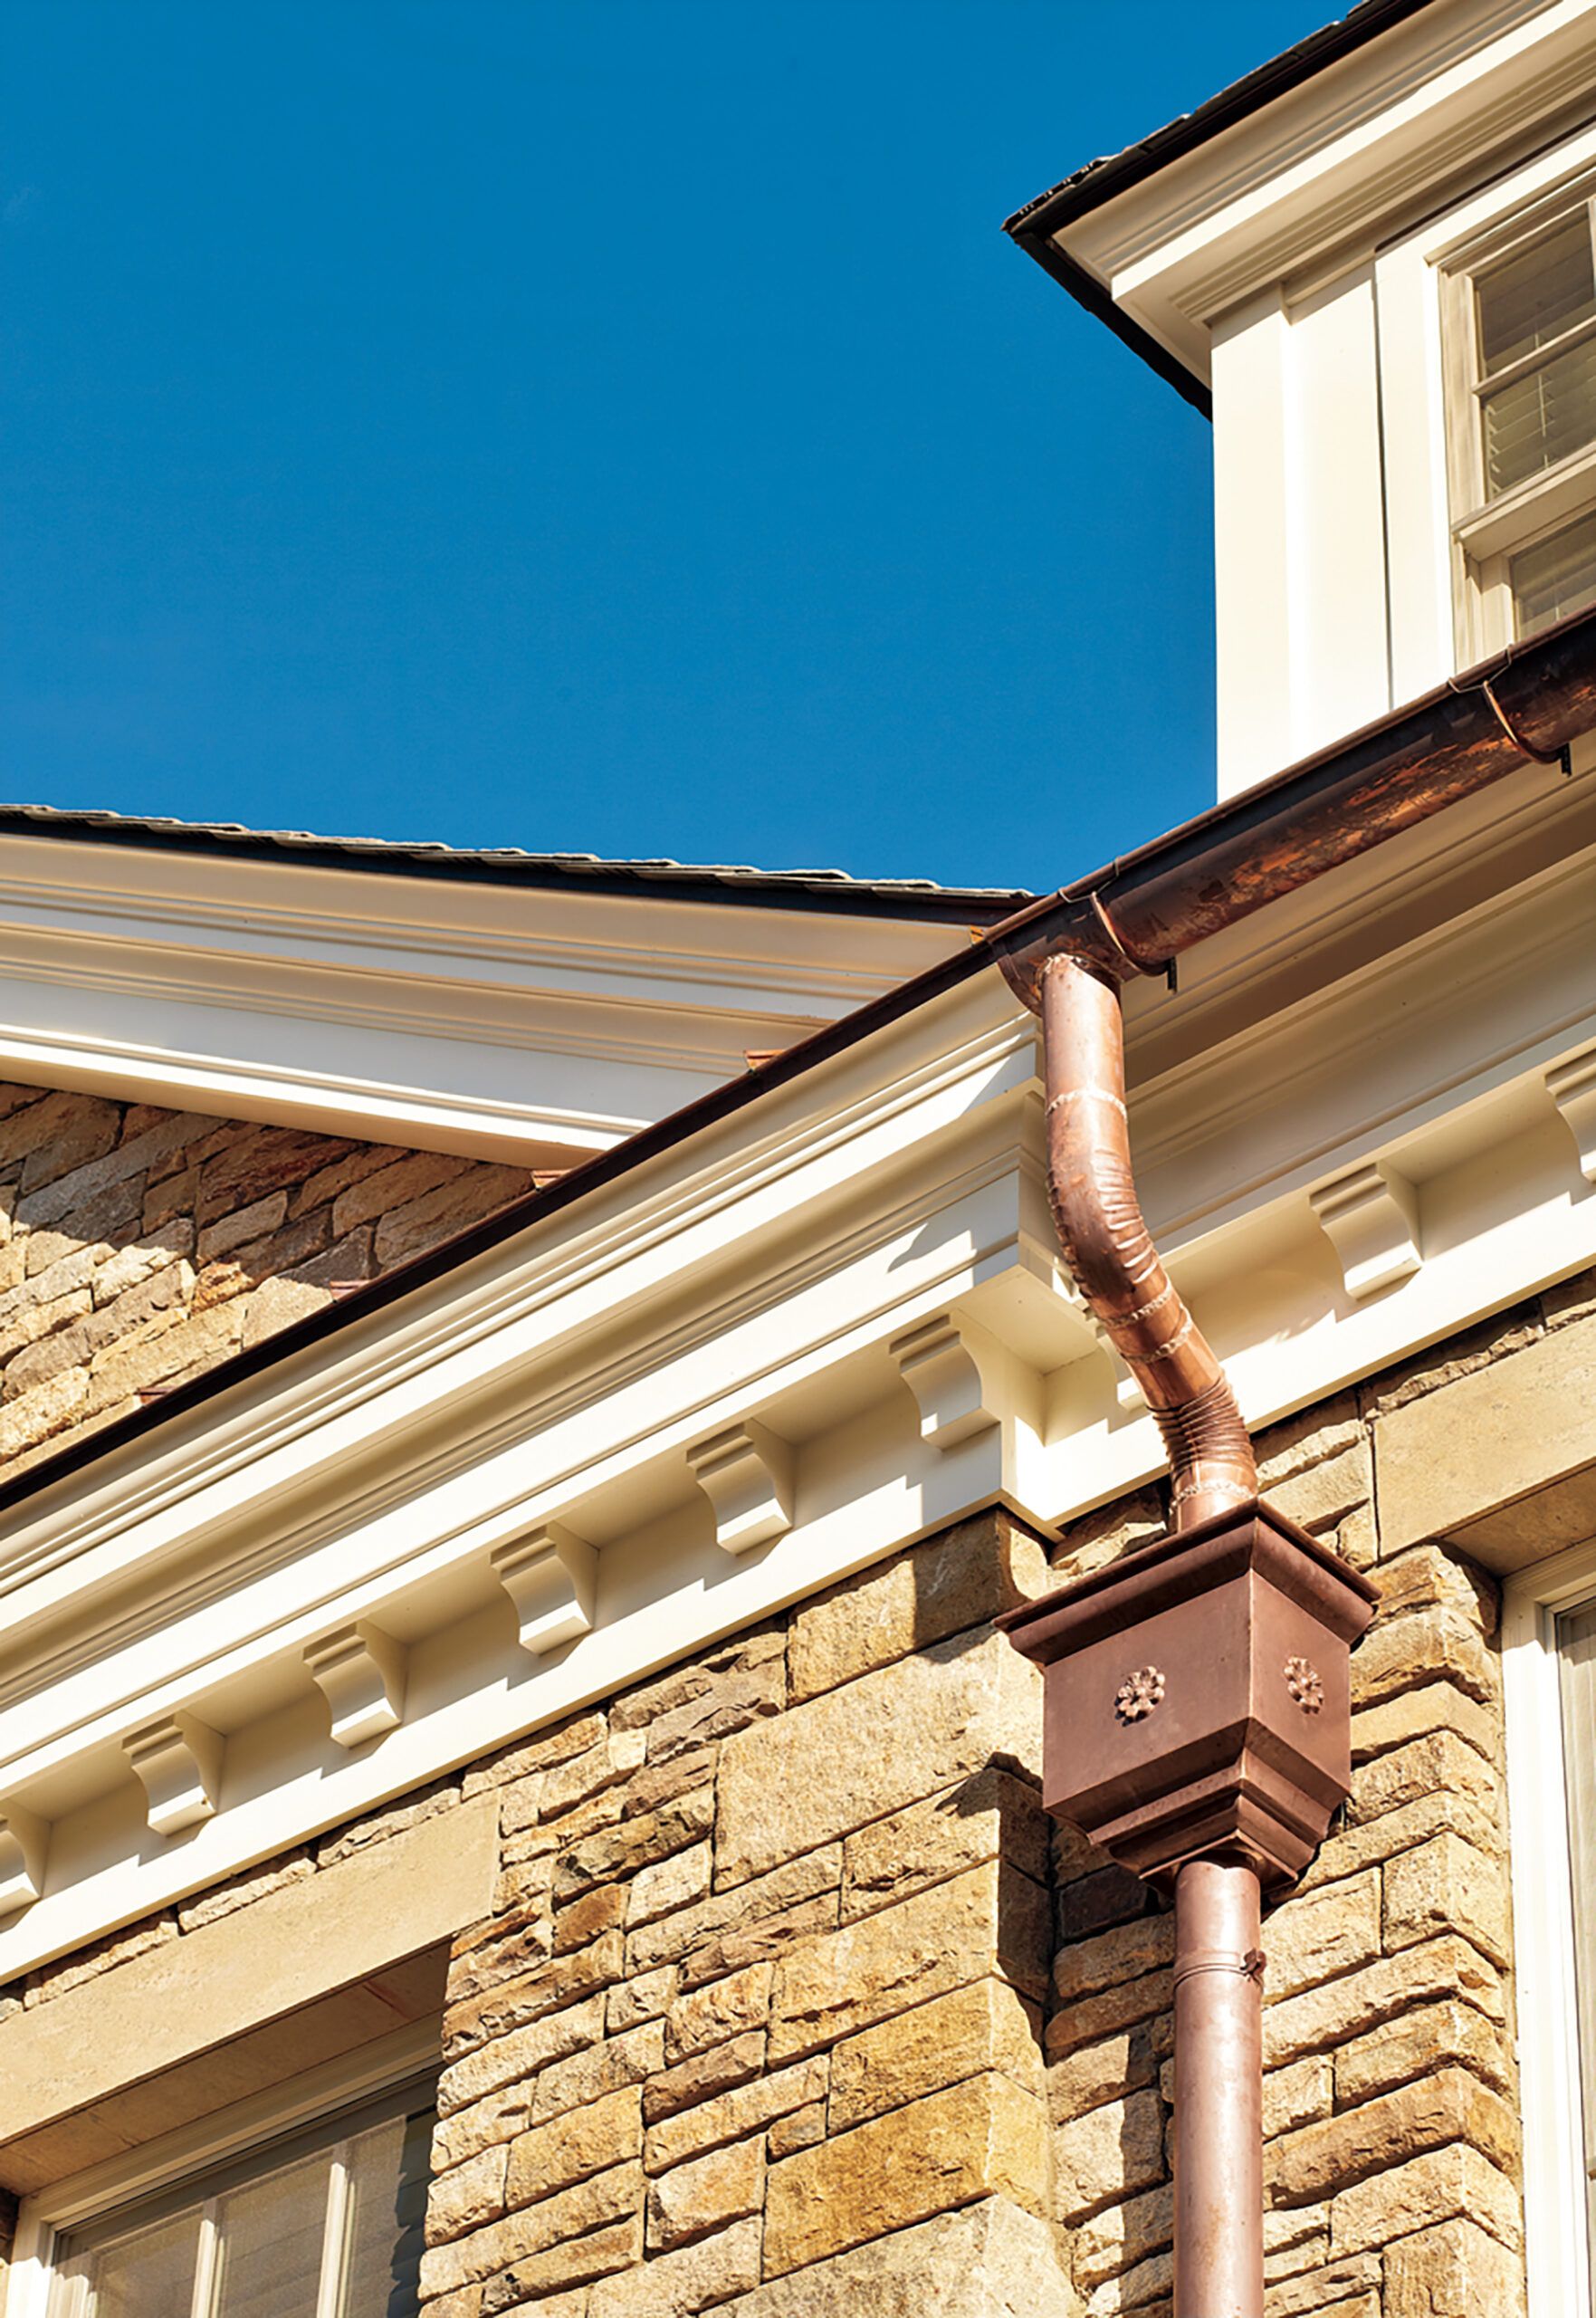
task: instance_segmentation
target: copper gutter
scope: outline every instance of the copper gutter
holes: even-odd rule
[[[1142,1387],[1163,1440],[1171,1477],[1171,1532],[1257,1509],[1257,1460],[1224,1370],[1169,1278],[1140,1212],[1129,1147],[1120,984],[1136,975],[1163,972],[1182,951],[1533,761],[1567,762],[1568,743],[1596,723],[1596,679],[1588,616],[1313,760],[1093,878],[1019,913],[988,934],[1009,985],[1042,1018],[1050,1202],[1059,1241],[1089,1307]],[[1264,2318],[1260,1885],[1259,1857],[1231,1831],[1219,1832],[1208,1854],[1138,1863],[1138,1871],[1173,1882],[1175,1907],[1174,2318]],[[1049,1710],[1048,1750],[1091,1751],[1081,1704]],[[1130,1675],[1134,1712],[1162,1701],[1166,1676],[1151,1664]],[[1011,1639],[1027,1655],[1038,1655],[1038,1606],[1021,1614]],[[1213,1637],[1220,1660],[1251,1646],[1244,1626]],[[1156,1750],[1126,1776],[1131,1789],[1163,1776]],[[1045,1769],[1046,1788],[1066,1797],[1068,1779]],[[1076,1589],[1051,1597],[1064,1610]]]
[[[1411,705],[1194,819],[1171,833],[1001,921],[984,936],[1017,991],[1038,1011],[1037,977],[1046,958],[1062,950],[1118,980],[1163,972],[1180,952],[1534,761],[1562,762],[1572,742],[1596,727],[1596,613],[1583,612],[1426,694]]]

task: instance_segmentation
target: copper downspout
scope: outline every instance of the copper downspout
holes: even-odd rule
[[[1118,990],[1110,981],[1061,953],[1047,960],[1040,976],[1046,1078],[1049,1196],[1060,1244],[1090,1308],[1140,1384],[1162,1436],[1172,1475],[1172,1528],[1184,1528],[1257,1495],[1257,1467],[1248,1436],[1226,1374],[1165,1271],[1141,1213],[1132,1171],[1124,1083],[1123,1034]]]
[[[1262,1971],[1259,1877],[1255,1866],[1238,1859],[1191,1859],[1178,1870],[1175,1887],[1174,2318],[1264,2318],[1262,2076]]]
[[[1233,1391],[1222,1367],[1165,1271],[1140,1211],[1132,1168],[1125,1097],[1123,1021],[1117,984],[1066,954],[1054,953],[1038,973],[1044,1037],[1049,1195],[1059,1241],[1089,1307],[1141,1384],[1162,1437],[1171,1472],[1171,1528],[1183,1530],[1257,1496],[1257,1460]],[[1256,1867],[1241,1860],[1198,1859],[1180,1868],[1175,1883],[1175,2306],[1177,2318],[1263,2318],[1260,1881]]]

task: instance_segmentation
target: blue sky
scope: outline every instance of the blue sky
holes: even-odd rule
[[[1001,217],[1085,158],[1139,137],[1314,28],[1324,0],[8,0],[0,42],[5,91],[2,791],[12,799],[346,832],[1050,887],[1201,808],[1213,795],[1208,426],[1005,241]]]

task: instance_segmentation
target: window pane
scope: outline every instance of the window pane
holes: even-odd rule
[[[430,2112],[407,2118],[394,2118],[360,2137],[349,2147],[346,2262],[339,2318],[412,2318],[416,2313],[433,2115]]]
[[[1593,278],[1591,229],[1584,207],[1476,282],[1481,367],[1486,376],[1547,344],[1578,322],[1596,313],[1596,282]]]
[[[1558,1621],[1573,1895],[1580,2053],[1584,2118],[1588,2213],[1593,2255],[1596,2251],[1596,1604]]]
[[[326,2217],[329,2159],[323,2152],[227,2193],[217,2203],[219,2288],[214,2305],[217,2318],[315,2318]]]
[[[1509,569],[1517,636],[1527,637],[1596,601],[1596,515],[1592,513],[1512,559]]]
[[[1483,417],[1487,492],[1492,497],[1571,455],[1596,438],[1596,337],[1591,337],[1549,358],[1543,366],[1517,378],[1483,398]]]
[[[90,2289],[87,2307],[93,2318],[186,2318],[191,2304],[198,2234],[198,2215],[193,2210],[100,2248],[87,2263]]]

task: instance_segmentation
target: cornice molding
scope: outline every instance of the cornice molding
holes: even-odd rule
[[[1201,380],[1209,378],[1209,329],[1225,311],[1337,254],[1350,264],[1457,184],[1460,155],[1467,155],[1476,180],[1529,148],[1596,87],[1591,0],[1457,0],[1449,7],[1426,9],[1247,120],[1061,228],[1057,245],[1102,285],[1123,313]]]
[[[529,1164],[554,1164],[604,1149],[740,1071],[746,1053],[777,1051],[903,982],[958,946],[957,928],[868,913],[782,914],[722,896],[687,905],[642,895],[526,890],[410,878],[373,870],[144,851],[0,834],[0,1073],[179,1107],[201,1108]]]

